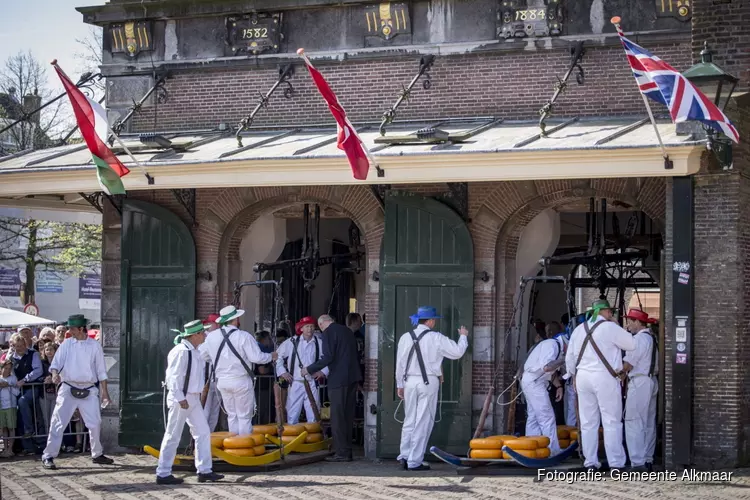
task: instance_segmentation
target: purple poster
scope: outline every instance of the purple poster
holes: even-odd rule
[[[0,295],[3,299],[0,303],[8,307],[22,307],[20,294],[23,286],[20,277],[20,269],[14,269],[0,268]]]
[[[82,309],[99,309],[101,302],[101,277],[99,274],[91,273],[84,273],[79,276],[79,307]]]

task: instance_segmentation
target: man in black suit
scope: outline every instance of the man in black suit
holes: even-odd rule
[[[327,385],[329,398],[331,403],[331,423],[334,442],[335,455],[325,460],[337,462],[347,462],[352,460],[353,425],[357,388],[362,379],[359,363],[357,348],[357,342],[353,332],[343,325],[336,324],[330,315],[321,315],[318,320],[318,324],[323,334],[323,355],[317,362],[310,365],[302,371],[303,376],[307,373],[313,374],[318,378],[323,376],[319,372],[325,367],[329,367],[329,373]]]

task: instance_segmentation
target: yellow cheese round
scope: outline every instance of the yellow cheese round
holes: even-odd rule
[[[224,451],[228,454],[240,457],[254,457],[255,453],[253,448],[244,448],[240,449],[225,449]]]
[[[498,459],[502,458],[503,453],[501,450],[489,449],[471,449],[469,457],[475,459]]]
[[[288,444],[295,440],[298,437],[296,436],[288,436],[286,435],[281,438],[283,444]]]
[[[511,449],[515,451],[522,450],[534,450],[539,447],[536,440],[527,438],[516,438],[516,439],[505,441],[504,445]]]
[[[558,427],[557,429],[557,433],[558,439],[569,439],[570,432],[569,430],[564,428]]]
[[[223,442],[225,438],[221,437],[217,437],[211,436],[211,446],[217,448],[222,449],[223,447]]]
[[[521,449],[517,450],[512,450],[519,454],[526,457],[531,458],[536,458],[536,450],[534,449]],[[503,452],[503,458],[510,459],[512,458],[507,452]]]
[[[235,449],[254,448],[252,447],[264,444],[265,440],[264,436],[259,434],[250,434],[252,435],[247,435],[228,437],[224,439],[223,446],[224,448]]]
[[[538,448],[544,448],[550,445],[550,440],[548,437],[544,436],[525,436],[526,439],[533,439],[537,442]]]
[[[265,454],[265,445],[258,445],[253,448],[253,453],[254,451],[255,456],[257,456]]]
[[[308,443],[317,443],[323,441],[323,434],[321,433],[311,433],[307,435],[305,442]]]
[[[578,431],[576,430],[572,431],[570,431],[570,435],[569,437],[571,441],[577,441],[578,439]]]
[[[535,449],[536,457],[537,458],[542,459],[550,457],[550,449],[548,448],[540,448],[536,450]]]
[[[503,445],[503,440],[495,438],[478,438],[470,441],[470,448],[473,450],[500,450]]]
[[[273,436],[277,436],[277,425],[255,425],[252,429],[253,434],[269,435]]]
[[[517,437],[513,435],[496,435],[494,436],[489,436],[488,439],[499,439],[503,441],[504,442],[508,440],[518,439],[517,438]]]
[[[303,423],[299,425],[303,425],[305,430],[310,434],[317,433],[321,433],[322,431],[321,426],[319,422],[315,422],[311,423]]]
[[[567,448],[570,444],[572,442],[569,440],[560,439],[559,442],[559,446],[563,449]]]
[[[283,431],[283,436],[297,436],[305,431],[305,427],[300,424],[285,424]]]

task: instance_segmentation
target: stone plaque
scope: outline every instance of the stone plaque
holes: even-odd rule
[[[409,14],[408,4],[402,3],[382,2],[382,3],[371,5],[364,7],[364,12],[366,32],[366,36],[377,36],[384,40],[390,40],[400,34],[411,34],[411,22]]]
[[[558,36],[562,34],[563,16],[562,0],[502,0],[497,15],[497,38],[513,38]]]
[[[689,21],[692,16],[691,0],[655,0],[657,17],[672,17],[682,21]]]
[[[152,26],[150,21],[132,21],[124,23],[109,25],[108,34],[111,53],[124,53],[131,57],[135,57],[142,51],[149,51],[153,49],[153,43]]]
[[[248,53],[253,54],[259,54],[265,52],[279,52],[279,45],[282,38],[281,27],[281,13],[270,14],[255,13],[246,15],[227,17],[226,23],[227,33],[227,43],[234,54]]]

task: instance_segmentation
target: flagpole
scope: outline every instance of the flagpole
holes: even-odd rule
[[[672,161],[671,161],[664,145],[647,98],[638,88],[642,98],[660,146],[664,160],[664,165],[665,169],[669,169],[673,168]],[[619,16],[611,17],[611,23],[615,26],[618,36],[622,38],[623,34],[622,30],[620,26],[621,19]]]
[[[384,170],[380,167],[378,162],[369,150],[369,149],[362,140],[355,128],[346,115],[345,120],[346,122],[352,130],[360,143],[365,154],[370,162],[375,168],[377,172],[377,177],[384,177]],[[314,67],[308,57],[307,57],[303,48],[297,49],[297,54],[304,60],[307,65],[314,68]]]
[[[115,132],[113,131],[108,122],[107,124],[108,131],[115,139],[129,156],[134,163],[141,169],[144,175],[147,178],[149,186],[154,184],[154,178],[151,176],[149,174],[145,168],[135,157]]]
[[[130,157],[133,162],[141,169],[144,175],[147,179],[149,185],[154,185],[154,178],[151,176],[149,174],[145,168],[135,157],[132,153],[122,141],[114,132],[110,126],[108,120],[105,119],[108,131],[117,141],[124,150]],[[59,67],[57,63],[57,59],[54,59],[50,64],[57,69],[69,80],[70,80],[66,73]]]

